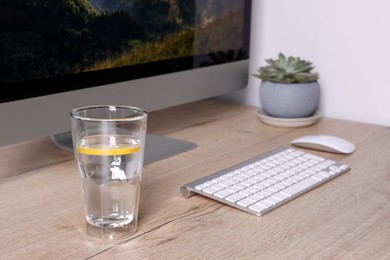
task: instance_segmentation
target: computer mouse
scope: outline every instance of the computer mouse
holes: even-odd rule
[[[318,134],[314,135],[308,135],[296,138],[290,144],[300,147],[312,149],[322,151],[334,153],[349,154],[355,151],[356,148],[354,144],[347,140],[343,138],[335,136],[329,135],[323,135]]]

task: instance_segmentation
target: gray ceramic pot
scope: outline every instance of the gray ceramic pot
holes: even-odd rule
[[[303,83],[285,84],[262,81],[259,90],[259,97],[262,109],[268,116],[283,118],[299,118],[308,117],[314,114],[319,106],[320,98],[320,87],[318,82]]]

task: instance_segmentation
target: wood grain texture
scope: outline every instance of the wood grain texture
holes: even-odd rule
[[[0,259],[390,259],[390,253],[390,155],[390,129],[383,126],[326,118],[311,127],[287,128],[265,125],[256,119],[256,108],[211,99],[150,113],[148,120],[148,132],[194,141],[199,145],[196,149],[144,166],[141,193],[139,223],[137,232],[127,239],[118,241],[101,241],[88,238],[85,233],[81,207],[81,186],[72,155],[53,146],[48,137],[10,146],[0,148],[0,209]],[[261,217],[257,217],[198,195],[185,199],[180,196],[179,189],[181,185],[280,146],[288,146],[291,140],[302,135],[315,133],[330,134],[347,138],[358,147],[351,156],[313,151],[313,153],[351,165],[352,170]]]

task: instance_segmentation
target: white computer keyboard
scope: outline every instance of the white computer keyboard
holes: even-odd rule
[[[255,215],[260,216],[284,204],[302,194],[328,181],[337,176],[350,170],[348,165],[324,158],[295,148],[282,147],[236,165],[215,173],[193,181],[182,186],[180,190],[182,196],[187,198],[195,194],[200,194]]]

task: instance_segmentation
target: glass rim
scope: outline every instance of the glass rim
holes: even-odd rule
[[[140,108],[135,106],[119,105],[88,105],[90,106],[85,106],[71,109],[70,114],[71,117],[75,119],[87,121],[106,121],[108,122],[113,121],[111,122],[118,121],[134,121],[141,120],[145,118],[146,118],[148,113],[144,110]],[[79,115],[79,112],[84,111],[86,111],[96,109],[105,109],[103,108],[113,111],[117,109],[130,110],[138,113],[139,114],[129,117],[106,118],[99,118]]]

